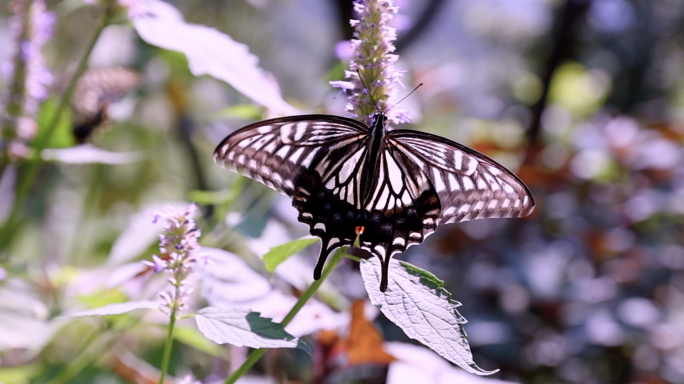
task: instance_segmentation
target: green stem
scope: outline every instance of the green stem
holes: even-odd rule
[[[46,384],[62,384],[72,382],[75,377],[84,370],[95,362],[106,351],[117,341],[120,339],[120,335],[139,323],[140,319],[139,317],[132,322],[121,328],[113,329],[107,329],[100,334],[97,329],[93,331],[84,344],[80,354],[61,370],[51,379]]]
[[[41,151],[45,148],[55,131],[63,111],[70,106],[71,100],[79,79],[85,71],[87,67],[89,58],[104,28],[108,26],[114,14],[114,8],[117,3],[113,0],[109,0],[104,13],[100,24],[89,42],[66,91],[61,98],[57,109],[50,122],[46,127],[44,132],[37,137],[34,146],[34,158],[30,162],[27,170],[19,182],[11,213],[0,232],[0,250],[4,250],[9,243],[12,235],[20,208],[35,177],[42,164],[41,157]]]
[[[74,359],[63,369],[56,374],[52,379],[48,381],[48,384],[62,384],[70,381],[79,373],[93,362],[101,354],[90,351],[91,346],[96,342],[94,341],[99,340],[106,334],[99,334],[98,330],[94,330],[87,339],[81,353]]]
[[[337,250],[333,256],[328,262],[324,270],[320,279],[313,282],[309,287],[302,295],[290,311],[285,317],[282,322],[283,327],[287,326],[309,299],[316,293],[320,286],[326,279],[332,271],[344,257],[348,247],[344,247]],[[265,354],[268,349],[263,348],[252,351],[245,362],[232,374],[227,378],[224,384],[233,384],[243,375]]]
[[[164,349],[163,354],[159,384],[163,384],[165,379],[168,368],[170,357],[173,341],[173,332],[176,320],[176,306],[174,305],[170,316],[170,320],[167,337]],[[179,293],[178,287],[176,287],[176,298],[178,297]]]
[[[75,235],[71,245],[71,264],[77,265],[82,259],[82,257],[87,249],[83,246],[87,244],[87,240],[90,233],[91,225],[88,224],[90,218],[94,213],[99,197],[99,186],[102,185],[102,180],[104,172],[104,167],[98,163],[94,163],[89,165],[89,181],[79,216],[76,227]],[[75,239],[81,239],[79,242]]]

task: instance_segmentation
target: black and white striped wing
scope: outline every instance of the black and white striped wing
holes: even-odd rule
[[[534,208],[535,202],[529,190],[517,176],[504,167],[485,155],[465,146],[439,136],[411,130],[392,130],[388,139],[392,147],[403,156],[410,158],[423,175],[427,176],[439,198],[441,209],[436,223],[451,223],[486,218],[524,217],[530,214]]]
[[[347,152],[366,139],[367,129],[364,125],[354,120],[328,115],[301,115],[260,121],[244,127],[228,136],[219,144],[214,152],[214,161],[224,167],[254,179],[288,196],[294,196],[297,181],[306,170],[313,167],[331,151]]]
[[[387,145],[380,155],[379,167],[371,198],[367,202],[363,208],[366,212],[365,231],[361,238],[361,248],[370,252],[381,259],[383,271],[380,289],[384,292],[387,288],[387,270],[390,258],[395,254],[404,252],[409,246],[421,243],[429,235],[435,231],[440,210],[439,199],[427,176],[407,157]]]

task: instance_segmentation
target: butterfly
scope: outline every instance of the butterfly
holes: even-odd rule
[[[215,149],[214,160],[222,166],[250,177],[292,198],[294,207],[299,211],[298,221],[309,225],[310,233],[322,240],[320,255],[314,271],[314,278],[319,280],[326,259],[336,248],[353,245],[358,234],[360,248],[380,258],[382,267],[381,292],[387,291],[389,261],[392,256],[422,242],[441,224],[459,222],[475,219],[526,216],[532,212],[535,202],[528,188],[515,174],[482,153],[440,136],[413,130],[388,130],[388,118],[383,112],[372,114],[370,126],[349,118],[330,115],[307,115],[276,118],[250,124],[228,135]]]
[[[107,109],[109,104],[120,99],[140,85],[142,78],[137,71],[123,67],[89,68],[78,80],[71,103],[73,124],[73,134],[78,143],[84,143],[95,130],[108,122]]]

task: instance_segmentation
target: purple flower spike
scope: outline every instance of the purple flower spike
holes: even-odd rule
[[[164,230],[160,237],[160,256],[152,255],[152,261],[142,261],[147,265],[154,268],[155,273],[165,272],[172,287],[158,294],[158,300],[165,312],[170,313],[186,308],[192,290],[185,286],[185,280],[192,272],[197,259],[196,252],[201,248],[198,242],[201,232],[196,229],[195,223],[192,217],[196,211],[196,207],[194,203],[182,210],[167,206],[163,212],[152,212],[153,222],[163,220]]]
[[[14,13],[10,21],[10,33],[14,43],[12,49],[13,58],[11,62],[2,63],[2,75],[8,80],[10,93],[6,95],[0,108],[0,125],[5,127],[0,135],[5,139],[0,145],[0,153],[7,151],[6,155],[12,160],[29,156],[27,144],[35,136],[35,132],[27,136],[26,131],[18,132],[20,119],[29,120],[34,120],[40,103],[48,97],[48,87],[53,83],[53,77],[47,69],[42,52],[43,46],[49,41],[56,18],[55,14],[48,12],[44,0],[35,0],[31,2],[18,2],[11,8]]]
[[[390,123],[403,123],[411,121],[408,113],[404,110],[395,108],[389,111],[386,110],[394,103],[398,85],[402,85],[399,79],[403,71],[395,69],[393,64],[399,56],[391,54],[395,49],[393,43],[396,38],[395,29],[387,25],[398,11],[390,0],[357,0],[354,4],[354,9],[359,19],[349,21],[355,29],[354,38],[351,42],[352,51],[349,71],[346,71],[346,77],[351,81],[330,81],[331,86],[340,88],[344,91],[352,91],[348,104],[346,108],[350,115],[370,124],[370,115],[377,112],[377,108],[387,113]],[[365,92],[364,83],[369,87],[371,93]]]

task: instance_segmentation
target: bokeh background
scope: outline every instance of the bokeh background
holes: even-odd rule
[[[475,361],[485,369],[501,369],[495,378],[522,383],[684,383],[684,116],[684,0],[396,0],[397,67],[405,70],[403,95],[420,82],[425,85],[401,104],[414,116],[410,128],[442,135],[486,153],[515,172],[530,187],[539,205],[529,218],[484,220],[443,226],[422,245],[399,257],[435,273],[460,303]],[[257,256],[272,246],[307,234],[288,198],[217,167],[211,158],[215,145],[233,129],[272,115],[218,79],[191,76],[183,55],[149,46],[125,20],[106,28],[90,57],[90,67],[124,66],[140,72],[140,86],[107,107],[110,122],[87,140],[99,148],[127,154],[120,164],[51,162],[42,168],[23,209],[22,223],[12,242],[9,257],[0,266],[0,382],[44,382],[74,362],[89,335],[109,332],[112,346],[68,383],[122,383],[128,380],[107,358],[119,344],[154,366],[160,359],[164,329],[123,323],[141,319],[81,321],[57,326],[51,319],[68,309],[128,298],[154,298],[154,282],[128,276],[115,285],[111,274],[122,273],[112,247],[126,233],[149,211],[170,202],[197,201],[203,214],[199,219],[206,244],[236,253],[259,273],[267,276]],[[188,21],[213,27],[247,45],[279,86],[284,99],[303,111],[343,115],[346,101],[327,81],[342,80],[352,7],[349,0],[172,0]],[[338,356],[326,349],[332,331],[319,331],[305,339],[317,348],[313,360],[298,352],[273,352],[255,371],[267,382],[384,382],[388,363],[380,373],[328,362]],[[46,67],[55,78],[50,92],[56,95],[74,68],[95,26],[100,9],[77,0],[52,0],[46,5],[57,17],[52,38],[44,47]],[[213,355],[186,340],[175,345],[173,368],[176,374],[191,372],[208,383],[246,352],[240,348],[225,348]],[[345,261],[332,277],[330,307],[345,314],[352,300],[366,298],[355,262]],[[0,0],[0,62],[11,60],[10,1]],[[6,172],[0,184],[0,218],[8,215],[19,165]],[[399,328],[378,314],[373,321],[385,341],[411,343]],[[129,259],[150,258],[154,243],[132,241]],[[51,146],[68,147],[76,143],[68,130],[59,132]],[[319,249],[315,246],[301,253],[306,276]],[[286,278],[274,276],[275,286],[290,295],[298,291]],[[345,324],[338,324],[335,332],[344,335]],[[5,91],[10,81],[4,78],[0,86]]]

